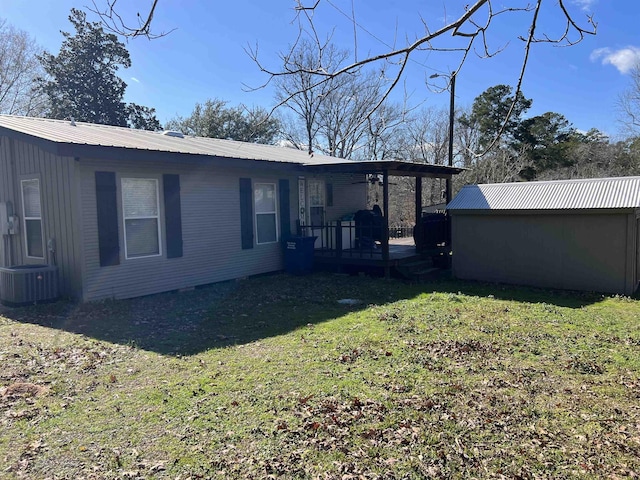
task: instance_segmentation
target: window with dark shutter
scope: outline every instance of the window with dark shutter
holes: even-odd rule
[[[181,216],[180,179],[179,175],[171,174],[164,174],[163,179],[164,209],[165,217],[166,244],[167,254],[167,258],[177,258],[183,256],[182,227]]]
[[[291,235],[290,226],[291,221],[290,218],[290,188],[288,179],[279,179],[279,196],[280,218],[280,230],[282,239],[287,239]]]
[[[116,188],[116,180],[114,172],[95,172],[97,215],[99,256],[100,262],[100,266],[109,266],[120,264],[119,253],[119,245],[118,222]]]
[[[157,178],[122,178],[122,200],[125,246],[125,258],[130,259],[157,256],[162,254],[160,239],[160,216],[158,182]]]
[[[241,241],[242,249],[249,249],[253,248],[253,209],[252,186],[251,178],[240,178],[239,182],[240,204]]]
[[[278,236],[276,189],[276,184],[272,183],[256,183],[254,186],[254,195],[256,222],[256,244],[262,244],[277,242]]]

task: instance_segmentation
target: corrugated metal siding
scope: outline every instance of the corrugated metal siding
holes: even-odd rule
[[[82,214],[84,229],[85,260],[85,284],[84,299],[123,298],[139,296],[279,270],[283,268],[281,243],[257,245],[247,250],[241,250],[239,198],[239,177],[251,177],[254,183],[263,181],[277,183],[280,178],[288,178],[290,183],[291,230],[295,231],[298,207],[297,176],[279,176],[269,172],[215,169],[207,166],[178,164],[164,165],[161,170],[151,162],[118,162],[117,168],[107,168],[102,162],[82,159],[80,163],[81,177]],[[124,235],[122,222],[121,189],[120,179],[127,175],[147,176],[161,179],[163,173],[180,174],[183,238],[183,257],[167,259],[162,233],[163,256],[126,260],[124,256]],[[121,265],[100,268],[99,263],[94,173],[103,170],[116,171],[118,191]],[[351,198],[352,193],[340,193],[349,182],[349,175],[334,178],[334,198],[351,202],[335,211],[341,214],[342,208],[351,210],[362,204]],[[162,229],[164,224],[161,214]]]
[[[455,215],[452,219],[453,274],[458,278],[544,287],[631,294],[636,284],[628,279],[630,262],[628,244],[628,218],[634,214],[613,214],[569,215]]]
[[[0,127],[5,127],[23,133],[55,142],[83,145],[109,146],[144,150],[206,155],[237,159],[258,160],[304,164],[325,164],[347,161],[321,155],[310,156],[304,151],[270,145],[263,145],[227,140],[187,136],[180,138],[164,135],[160,133],[127,128],[76,122],[75,127],[68,121],[0,115]]]
[[[20,231],[14,240],[14,264],[37,263],[57,264],[59,271],[59,286],[62,295],[79,296],[81,291],[81,254],[79,228],[76,210],[76,196],[77,188],[73,181],[75,174],[75,163],[73,159],[55,156],[31,144],[14,140],[13,151],[15,165],[14,174],[14,209],[22,221],[22,201],[20,187],[20,179],[33,175],[40,179],[40,190],[42,206],[42,223],[45,260],[26,258],[24,234],[24,225],[21,220]],[[55,240],[55,257],[48,252],[47,243],[50,238]]]
[[[640,219],[636,218],[635,220],[636,228],[635,232],[636,238],[635,237],[636,245],[636,265],[634,273],[634,281],[638,284],[640,284]]]
[[[447,207],[453,214],[457,210],[564,210],[640,208],[640,177],[619,177],[613,178],[516,183],[476,185],[465,186]]]

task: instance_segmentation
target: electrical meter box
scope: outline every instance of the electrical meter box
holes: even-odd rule
[[[12,235],[17,233],[19,224],[18,219],[13,213],[13,207],[11,202],[0,202],[0,235]]]

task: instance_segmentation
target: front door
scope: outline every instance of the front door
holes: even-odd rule
[[[308,179],[309,212],[309,216],[308,220],[310,225],[314,227],[324,225],[325,217],[325,207],[326,203],[325,194],[325,182],[321,179]]]
[[[311,228],[311,235],[317,237],[314,246],[316,248],[326,248],[327,244],[326,233],[324,228],[325,218],[325,182],[321,179],[309,179],[307,183],[308,197],[308,221]]]

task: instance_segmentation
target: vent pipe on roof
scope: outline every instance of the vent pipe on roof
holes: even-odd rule
[[[179,138],[184,138],[184,134],[182,132],[178,131],[168,130],[166,130],[162,132],[162,135]]]
[[[70,119],[70,125],[72,126],[76,126],[76,124],[73,117],[69,117]]]

